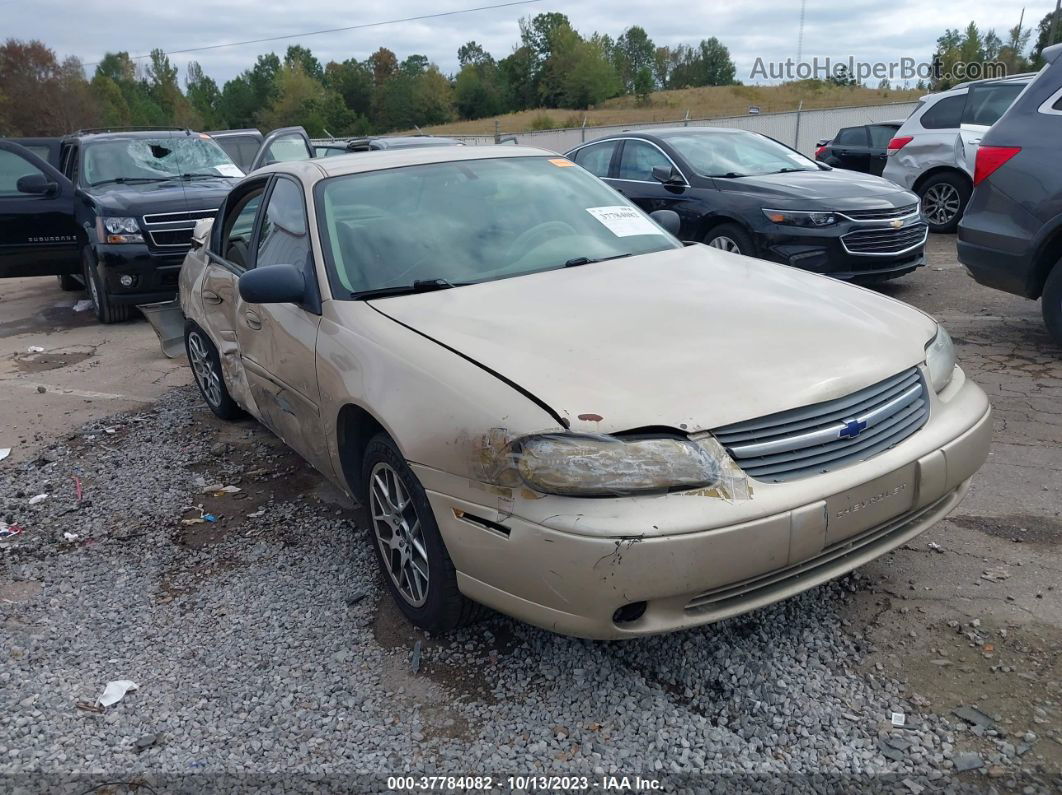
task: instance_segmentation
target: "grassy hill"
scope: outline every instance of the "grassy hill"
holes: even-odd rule
[[[745,115],[750,105],[758,106],[763,113],[796,110],[802,99],[804,109],[870,105],[913,101],[926,92],[918,90],[881,90],[859,87],[835,86],[810,81],[774,86],[717,86],[654,92],[646,104],[639,104],[634,96],[618,97],[587,110],[561,109],[535,109],[475,120],[457,122],[425,128],[423,132],[444,135],[494,134],[496,127],[501,133],[524,132],[531,130],[582,126],[584,117],[588,126],[618,125],[641,122],[681,120],[689,110],[690,119]]]

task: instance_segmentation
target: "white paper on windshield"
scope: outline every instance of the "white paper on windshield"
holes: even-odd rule
[[[220,164],[213,167],[223,176],[236,177],[244,177],[244,172],[236,166],[232,164]]]
[[[662,229],[634,208],[627,206],[607,206],[605,207],[588,208],[585,210],[604,225],[617,237],[653,234],[658,235],[664,235]]]

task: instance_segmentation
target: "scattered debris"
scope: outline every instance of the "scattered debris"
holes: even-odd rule
[[[47,387],[43,385],[39,385],[36,387],[36,391],[40,394],[45,394],[47,391]]]
[[[986,729],[994,726],[995,722],[990,716],[975,707],[967,706],[964,705],[952,710],[953,714],[968,723],[975,726],[979,726]]]
[[[74,476],[72,477],[75,487],[75,492],[77,500],[80,503],[83,499],[83,491],[82,484],[78,476]]]
[[[63,535],[65,541],[70,542],[76,541],[80,538],[79,534],[68,532],[64,532]]]
[[[983,765],[983,761],[980,755],[974,752],[964,752],[957,755],[954,759],[955,771],[962,772],[981,768]]]
[[[364,590],[357,590],[348,596],[347,601],[346,599],[348,605],[352,606],[360,602],[367,596],[367,592]]]
[[[41,493],[29,499],[29,505],[34,506],[42,502],[47,499],[49,495],[45,493]]]
[[[422,653],[422,641],[417,639],[412,654],[411,665],[412,673],[416,675],[419,671]]]
[[[11,452],[11,448],[0,448],[0,461],[4,460],[9,456]]]
[[[205,486],[202,491],[205,493],[211,493],[215,496],[221,496],[225,494],[234,494],[243,491],[239,487],[217,483]]]
[[[981,579],[993,582],[1000,582],[1007,579],[1012,575],[1004,568],[1000,567],[993,569],[987,569],[981,574]]]
[[[903,727],[906,722],[906,715],[902,712],[891,712],[891,722],[892,726],[897,727]]]
[[[190,506],[182,508],[182,512],[186,513],[190,511],[198,511],[199,515],[197,516],[182,518],[180,522],[184,525],[193,525],[205,523],[213,523],[217,521],[218,517],[211,513],[207,513],[202,506]]]
[[[24,532],[25,528],[17,524],[9,524],[1,520],[0,521],[0,539],[7,539],[19,535]]]
[[[944,548],[938,544],[934,542],[928,542],[928,548],[932,551],[942,554],[944,553]]]
[[[34,345],[29,347],[28,350],[29,353],[43,353],[45,349],[43,347]]]
[[[81,700],[80,700],[75,703],[75,707],[81,710],[98,714],[103,713],[103,708],[93,703]]]
[[[89,299],[81,299],[74,304],[72,308],[74,312],[78,312],[78,313],[86,311],[92,308],[92,301]]]
[[[97,704],[101,707],[108,707],[118,702],[123,699],[127,692],[139,690],[139,686],[136,683],[129,680],[116,680],[107,683],[104,691],[97,700]]]
[[[247,518],[259,518],[265,515],[266,510],[263,508],[254,512],[247,514]]]

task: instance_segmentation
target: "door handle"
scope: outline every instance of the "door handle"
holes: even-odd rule
[[[258,315],[251,311],[247,311],[245,314],[245,320],[248,327],[253,330],[260,330],[262,327],[262,321]]]
[[[220,295],[213,291],[204,289],[202,295],[204,302],[215,305],[220,304],[224,301]]]

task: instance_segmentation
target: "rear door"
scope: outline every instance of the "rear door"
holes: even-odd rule
[[[208,133],[226,153],[235,164],[241,168],[244,172],[248,172],[263,142],[263,135],[256,130],[246,130],[216,131]]]
[[[299,127],[278,128],[267,135],[249,167],[249,172],[272,163],[312,159],[314,155],[314,149],[304,128]]]
[[[866,126],[869,137],[869,148],[868,155],[869,173],[881,176],[887,160],[887,149],[889,141],[896,135],[899,125],[894,124],[888,125],[878,124]]]
[[[989,83],[971,86],[969,90],[961,121],[959,137],[960,152],[959,159],[971,176],[973,175],[977,149],[984,134],[1006,111],[1028,83],[1006,83]]]
[[[0,140],[0,277],[56,275],[74,273],[79,270],[80,235],[74,217],[75,188],[72,183],[48,163],[12,141]]]
[[[856,127],[842,128],[835,137],[830,146],[835,165],[840,168],[867,173],[870,168],[869,141],[866,127]]]

